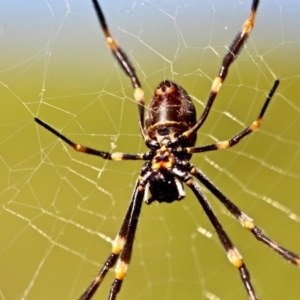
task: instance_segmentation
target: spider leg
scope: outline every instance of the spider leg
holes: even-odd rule
[[[213,226],[217,234],[230,262],[233,266],[239,270],[240,276],[250,300],[256,300],[258,299],[255,292],[250,279],[250,274],[241,256],[238,251],[234,246],[227,234],[224,230],[207,199],[204,194],[200,187],[190,176],[186,176],[184,180],[186,184],[193,192],[197,198],[200,203]]]
[[[249,217],[242,211],[223,194],[200,170],[195,168],[196,167],[191,166],[190,174],[194,176],[209,190],[214,194],[217,198],[228,210],[240,223],[243,227],[251,231],[251,232],[255,237],[258,240],[262,242],[279,254],[285,259],[290,262],[300,267],[300,256],[281,246],[277,243],[265,235],[261,229],[257,227],[251,218]]]
[[[76,151],[101,157],[104,159],[117,161],[124,160],[146,160],[147,158],[148,153],[142,153],[134,154],[122,153],[116,152],[112,153],[98,150],[75,143],[70,140],[56,130],[46,123],[41,120],[37,118],[33,119],[40,125],[49,131],[69,145]]]
[[[111,50],[114,56],[117,60],[119,64],[122,68],[126,75],[131,79],[132,85],[134,89],[134,96],[136,101],[138,105],[139,117],[139,125],[141,133],[145,140],[144,123],[144,92],[141,86],[140,82],[138,78],[135,70],[125,53],[118,45],[111,35],[108,28],[104,15],[100,6],[97,0],[92,0],[94,7],[96,13],[101,27],[106,39],[106,43]]]
[[[132,198],[124,220],[121,228],[113,243],[111,252],[100,271],[93,281],[78,300],[90,300],[99,287],[109,269],[114,266],[119,256],[120,257],[115,270],[115,278],[111,286],[111,287],[108,299],[111,300],[116,299],[116,297],[121,288],[123,280],[127,272],[132,252],[132,248],[143,199],[144,195],[144,188],[142,181],[150,174],[146,174],[145,176],[139,178],[135,186]]]
[[[251,11],[249,18],[244,22],[243,26],[242,31],[238,33],[228,50],[223,60],[222,65],[219,71],[218,75],[214,80],[212,84],[211,88],[205,108],[202,114],[194,126],[188,130],[183,133],[178,139],[185,139],[197,131],[202,125],[206,119],[212,106],[217,95],[228,73],[229,68],[232,63],[237,57],[237,56],[248,37],[254,25],[257,10],[259,2],[259,0],[253,0],[252,4]]]
[[[235,145],[242,139],[249,134],[260,127],[264,114],[279,84],[279,80],[276,80],[266,99],[264,104],[259,115],[255,121],[253,123],[238,134],[229,140],[227,141],[223,141],[208,145],[197,147],[195,147],[185,148],[188,153],[196,153],[215,150],[226,149],[231,147]]]

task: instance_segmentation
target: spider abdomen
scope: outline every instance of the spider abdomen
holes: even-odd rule
[[[192,127],[196,122],[196,110],[192,101],[186,91],[180,86],[169,80],[163,80],[156,89],[148,108],[145,120],[145,126],[149,137],[160,142],[166,138],[171,139],[180,135],[184,132]],[[196,133],[190,136],[186,141],[185,145],[181,146],[194,146],[196,141]]]

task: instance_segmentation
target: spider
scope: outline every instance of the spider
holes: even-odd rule
[[[258,298],[250,279],[250,274],[241,256],[222,226],[201,188],[194,178],[198,179],[229,211],[240,223],[243,227],[250,231],[256,239],[264,243],[288,261],[300,267],[300,257],[281,246],[265,235],[261,229],[256,226],[252,219],[243,212],[222,193],[203,172],[190,163],[192,154],[201,152],[225,149],[232,147],[260,126],[264,115],[273,95],[279,84],[279,80],[275,81],[256,120],[249,126],[229,140],[202,146],[195,146],[198,131],[205,121],[208,115],[221,86],[226,78],[230,66],[239,53],[253,28],[259,0],[253,0],[250,15],[243,25],[242,29],[234,39],[224,58],[217,77],[213,80],[210,92],[204,110],[200,117],[196,120],[196,110],[187,92],[173,81],[167,80],[162,81],[155,90],[147,111],[144,117],[144,93],[139,80],[134,69],[126,55],[110,34],[103,12],[97,0],[92,0],[93,5],[108,46],[125,73],[130,78],[134,91],[134,97],[138,105],[139,127],[143,139],[149,150],[144,153],[133,154],[123,153],[111,153],[91,148],[75,143],[38,118],[35,121],[79,152],[98,156],[104,159],[117,161],[126,160],[144,160],[145,162],[139,174],[127,212],[120,230],[112,245],[112,250],[98,274],[80,297],[81,300],[91,299],[109,270],[116,264],[115,275],[109,294],[108,299],[115,299],[120,290],[130,262],[135,234],[141,209],[142,203],[150,204],[154,201],[170,203],[177,200],[182,200],[185,196],[183,182],[191,189],[205,212],[217,234],[231,264],[237,268],[249,299],[254,300]]]

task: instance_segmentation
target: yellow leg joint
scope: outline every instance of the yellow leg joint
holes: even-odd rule
[[[243,265],[243,261],[241,256],[235,247],[234,249],[230,249],[227,254],[229,260],[234,267],[239,268]]]
[[[115,271],[115,278],[119,280],[123,280],[126,275],[128,267],[128,264],[122,261],[119,261]]]
[[[126,240],[118,235],[114,241],[112,247],[112,253],[116,255],[120,254],[120,253],[123,249],[125,241]]]

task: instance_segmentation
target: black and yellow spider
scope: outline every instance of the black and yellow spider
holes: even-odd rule
[[[217,234],[231,264],[238,269],[247,294],[250,300],[259,299],[252,285],[249,272],[241,256],[224,230],[206,197],[194,177],[200,181],[228,210],[234,217],[260,241],[264,243],[288,261],[300,267],[300,257],[292,252],[284,248],[269,238],[254,224],[253,220],[244,213],[234,204],[198,169],[190,163],[191,154],[208,151],[226,149],[235,145],[246,136],[258,128],[274,93],[279,84],[279,80],[276,80],[268,95],[257,119],[249,126],[229,140],[203,146],[195,146],[198,131],[205,121],[217,95],[227,75],[230,66],[237,56],[253,28],[259,1],[253,0],[250,16],[244,23],[241,31],[236,36],[223,60],[222,65],[217,76],[214,80],[203,112],[199,119],[196,119],[196,110],[187,92],[180,86],[169,80],[162,81],[155,90],[145,117],[144,116],[144,93],[135,71],[124,52],[117,44],[110,34],[105,18],[97,0],[92,0],[94,8],[105,36],[107,44],[125,73],[131,80],[134,90],[134,97],[138,106],[140,132],[149,151],[145,153],[134,154],[112,153],[97,150],[73,142],[39,119],[35,118],[36,122],[67,143],[77,151],[101,157],[108,160],[141,160],[145,161],[135,185],[130,204],[121,228],[113,243],[111,252],[97,276],[79,299],[91,299],[110,268],[116,264],[115,275],[109,294],[109,299],[115,299],[120,290],[130,262],[134,240],[142,203],[150,204],[154,201],[171,203],[185,197],[183,182],[192,190],[210,221]]]

